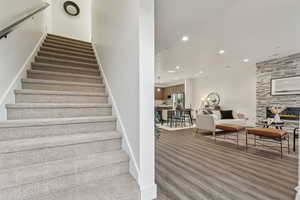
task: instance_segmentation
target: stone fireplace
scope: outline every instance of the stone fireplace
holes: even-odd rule
[[[256,86],[257,108],[257,125],[260,126],[261,124],[260,122],[268,117],[273,117],[268,108],[272,106],[277,105],[285,106],[288,109],[282,113],[281,119],[286,122],[285,126],[286,130],[292,132],[294,128],[299,127],[299,115],[296,114],[300,112],[300,95],[285,95],[271,96],[271,79],[282,78],[292,76],[300,76],[300,53],[285,57],[257,63],[257,82]]]

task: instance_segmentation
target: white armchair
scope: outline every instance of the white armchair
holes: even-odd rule
[[[205,131],[212,132],[215,137],[216,127],[216,126],[215,122],[214,117],[210,115],[198,114],[197,113],[196,120],[196,131],[194,133],[194,137],[198,132],[199,130],[203,130]]]

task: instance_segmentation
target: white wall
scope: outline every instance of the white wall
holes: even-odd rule
[[[93,0],[92,5],[92,37],[100,57],[103,69],[111,90],[113,98],[116,104],[116,108],[119,112],[121,121],[124,126],[124,135],[128,140],[128,145],[124,147],[131,157],[131,167],[134,160],[137,168],[138,177],[136,177],[141,189],[142,195],[142,199],[151,199],[155,196],[154,171],[154,92],[154,1],[142,0]]]
[[[102,65],[108,80],[122,117],[129,139],[131,142],[137,163],[139,163],[139,92],[139,61],[138,57],[139,53],[138,28],[138,17],[139,15],[138,0],[126,0],[121,1],[113,0],[95,0],[93,3],[93,38],[100,56]]]
[[[193,93],[192,88],[193,79],[186,79],[185,82],[185,107],[187,108],[191,105],[193,104],[193,95],[192,97]]]
[[[253,124],[256,120],[256,66],[242,66],[229,69],[221,69],[209,72],[198,78],[193,80],[193,108],[199,108],[201,104],[201,99],[206,96],[211,92],[216,92],[220,94],[221,100],[220,106],[224,109],[232,109],[235,111],[246,114],[246,115]]]
[[[52,8],[52,33],[78,39],[80,40],[91,41],[91,0],[73,0],[80,8],[80,14],[77,16],[70,16],[66,14],[63,8],[63,3],[67,0],[51,0]]]
[[[40,13],[33,18],[35,19],[29,19],[24,23],[17,29],[10,34],[7,39],[0,40],[0,119],[6,119],[6,114],[5,103],[9,103],[6,101],[12,101],[15,99],[6,100],[9,98],[8,89],[12,84],[18,73],[21,69],[25,62],[32,52],[34,48],[42,36],[45,28],[44,14]],[[0,7],[0,27],[4,26],[5,24],[9,24],[10,19],[14,18],[18,15],[23,14],[30,9],[34,8],[39,5],[44,1],[40,0],[29,0],[25,1],[13,0],[8,1],[4,0],[1,0],[1,5],[6,5]]]

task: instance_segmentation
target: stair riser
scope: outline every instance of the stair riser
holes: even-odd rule
[[[38,57],[36,57],[36,62],[39,62],[49,64],[65,65],[68,66],[77,67],[93,69],[98,69],[98,66],[96,65],[91,65],[87,63],[77,63],[69,62],[66,60],[56,60],[44,58]]]
[[[64,59],[72,61],[85,62],[95,64],[97,64],[97,61],[94,59],[89,59],[81,57],[77,57],[75,56],[71,57],[67,55],[59,54],[54,55],[51,53],[46,52],[42,51],[38,52],[39,57],[40,56],[44,56],[53,58]]]
[[[61,45],[74,48],[78,48],[88,50],[92,50],[92,47],[90,45],[86,46],[88,45],[84,45],[80,44],[67,41],[54,40],[50,39],[46,39],[44,42],[44,44],[50,44]]]
[[[71,96],[63,95],[43,95],[25,94],[16,94],[16,103],[108,103],[108,98],[104,96],[103,97],[99,96],[77,96],[69,95]]]
[[[96,153],[101,153],[111,151],[115,151],[120,150],[121,146],[121,139],[113,139],[109,140],[101,141],[96,141],[88,143],[77,144],[64,146],[59,146],[55,147],[38,149],[27,151],[16,152],[12,153],[0,154],[0,169],[8,169],[16,167],[25,166],[53,161],[60,160],[82,156],[88,155]]]
[[[116,122],[114,121],[109,121],[105,122],[87,122],[83,123],[63,124],[46,125],[42,126],[40,125],[28,127],[1,128],[0,129],[0,140],[8,140],[19,139],[39,137],[49,136],[70,135],[75,134],[90,133],[94,133],[102,131],[114,131],[116,128]]]
[[[76,77],[62,75],[52,74],[47,74],[31,71],[29,71],[28,74],[28,78],[35,79],[49,80],[62,81],[76,82],[89,83],[97,83],[102,84],[102,79],[100,78],[94,78]]]
[[[104,178],[121,175],[122,174],[128,173],[129,168],[128,166],[128,162],[120,163],[103,167],[93,170],[81,173],[64,176],[59,177],[40,182],[18,186],[2,190],[0,190],[0,199],[11,200],[30,199],[35,196],[44,194],[49,193],[54,193],[58,191],[67,189],[76,186],[85,184],[89,182],[96,181]]]
[[[90,54],[77,52],[75,51],[71,51],[55,48],[43,47],[43,46],[39,49],[46,52],[59,53],[61,53],[67,55],[81,57],[85,58],[96,59],[96,57],[95,56]]]
[[[86,92],[105,93],[105,88],[103,87],[88,86],[72,85],[54,84],[35,83],[29,83],[23,82],[22,86],[24,90],[25,89],[41,90],[58,91],[73,91]]]
[[[88,42],[80,41],[72,39],[67,38],[63,38],[54,36],[49,36],[49,35],[45,38],[48,39],[56,41],[60,41],[68,43],[72,43],[81,45],[90,46],[88,47],[92,46],[92,44]]]
[[[128,158],[125,153],[121,152],[108,152],[103,154],[98,154],[98,156],[89,156],[84,159],[77,160],[72,158],[68,160],[59,160],[55,162],[46,163],[42,163],[37,165],[31,165],[26,167],[22,167],[17,169],[1,170],[0,173],[0,190],[8,189],[8,188],[21,186],[21,185],[34,183],[42,181],[46,181],[50,179],[54,179],[58,177],[71,175],[75,175],[79,173],[83,173],[87,171],[92,171],[100,168],[117,164],[124,163],[128,162]]]
[[[8,108],[7,111],[8,120],[34,119],[49,118],[63,118],[82,117],[103,116],[111,116],[112,114],[112,108],[102,108],[92,107],[90,108]]]
[[[84,53],[86,54],[93,55],[94,57],[94,52],[90,50],[88,50],[77,48],[69,47],[61,45],[57,45],[48,43],[46,43],[42,45],[44,46],[42,47],[49,47],[58,49],[72,51],[80,53]]]
[[[33,65],[32,68],[34,70],[46,71],[53,72],[58,72],[69,73],[85,75],[96,76],[100,76],[100,72],[87,71],[83,69],[77,68],[79,69],[72,68],[74,69],[62,68],[58,67],[44,66],[37,66]]]

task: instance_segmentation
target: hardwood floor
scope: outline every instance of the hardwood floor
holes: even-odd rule
[[[192,135],[192,130],[183,130],[176,132],[172,132],[162,131],[161,137],[156,144],[156,181],[158,185],[158,200],[232,200],[290,200],[295,199],[295,188],[297,184],[298,161],[293,158],[289,158],[271,157],[266,156],[265,152],[260,155],[259,153],[247,152],[237,149],[235,145],[227,143],[215,143],[201,135],[194,137]]]

